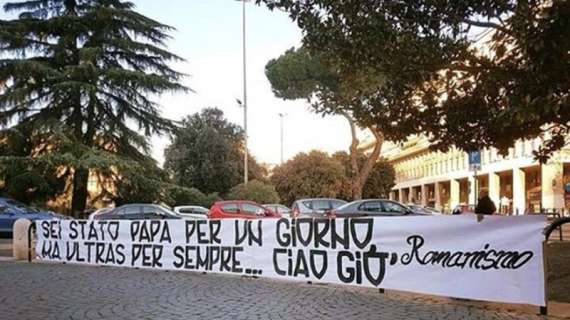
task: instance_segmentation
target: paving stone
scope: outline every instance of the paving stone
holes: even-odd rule
[[[217,274],[204,274],[188,272],[170,272],[147,270],[40,263],[0,262],[0,319],[224,319],[234,320],[247,319],[338,319],[342,320],[359,319],[500,319],[547,319],[534,315],[483,309],[459,304],[445,303],[434,303],[433,298],[404,299],[380,293],[375,290],[337,286],[315,285],[263,279],[253,279]]]

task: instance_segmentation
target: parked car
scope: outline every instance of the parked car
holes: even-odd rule
[[[435,208],[427,206],[424,206],[422,207],[433,215],[442,215],[443,213],[442,211],[438,210]]]
[[[220,201],[215,203],[210,209],[208,215],[210,219],[239,218],[248,219],[271,218],[281,218],[280,214],[252,201],[235,200],[231,201]]]
[[[185,218],[196,219],[207,219],[207,215],[209,210],[206,207],[189,205],[187,206],[177,206],[173,208],[173,211],[178,214]]]
[[[347,202],[343,200],[327,198],[315,198],[311,199],[303,199],[295,201],[292,206],[292,217],[324,217],[329,215],[332,210],[346,204]]]
[[[452,210],[452,214],[454,215],[461,214],[465,214],[469,213],[474,214],[476,205],[460,204],[459,204]]]
[[[16,220],[20,218],[25,218],[32,221],[41,220],[61,219],[64,217],[49,211],[45,211],[29,207],[15,200],[7,198],[0,197],[0,236],[11,237],[13,230],[13,226]]]
[[[280,204],[264,204],[263,206],[270,209],[271,210],[280,214],[284,217],[288,217],[291,216],[291,209],[284,205]]]
[[[423,206],[415,204],[407,204],[406,206],[410,208],[414,213],[422,215],[441,215],[442,213],[433,208],[425,206]]]
[[[108,212],[109,212],[115,209],[116,208],[110,207],[105,207],[107,208],[103,208],[97,209],[92,212],[88,215],[88,219],[90,220],[94,219],[95,216]]]
[[[423,215],[416,212],[407,206],[395,201],[383,199],[367,199],[363,200],[357,200],[344,205],[332,211],[332,215],[338,218],[343,217],[350,217],[387,216]]]
[[[131,220],[154,219],[182,219],[182,217],[169,209],[165,207],[155,204],[127,204],[105,212],[98,214],[93,217],[96,220]]]

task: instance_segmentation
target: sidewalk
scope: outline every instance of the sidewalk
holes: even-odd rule
[[[337,319],[342,320],[359,319],[387,319],[391,320],[428,319],[559,319],[555,317],[540,317],[533,313],[524,313],[519,310],[500,310],[483,306],[472,306],[456,300],[417,295],[404,295],[393,292],[380,295],[379,290],[344,286],[318,285],[237,277],[228,275],[157,271],[123,268],[16,262],[0,262],[0,283],[1,319],[34,319],[38,318],[63,319],[224,319],[232,320],[245,319]]]

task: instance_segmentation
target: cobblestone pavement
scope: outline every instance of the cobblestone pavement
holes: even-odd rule
[[[120,268],[16,262],[0,262],[0,319],[229,319],[233,320],[248,319],[360,319],[541,319],[535,315],[483,309],[451,302],[435,303],[426,298],[412,299],[402,299],[389,293],[385,295],[375,290],[350,287],[305,284],[230,276],[187,272],[155,271]]]

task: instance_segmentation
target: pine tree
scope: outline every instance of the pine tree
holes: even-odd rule
[[[72,183],[73,187],[71,211],[76,214],[85,209],[87,197],[87,185],[90,167],[110,154],[121,159],[138,159],[148,153],[147,137],[153,134],[161,134],[174,128],[172,122],[160,116],[158,105],[149,98],[167,91],[184,91],[189,90],[178,82],[183,75],[170,68],[168,63],[182,59],[165,49],[165,41],[169,39],[170,27],[137,13],[133,3],[119,0],[28,0],[4,4],[4,10],[9,13],[19,13],[18,18],[13,20],[0,20],[0,50],[3,54],[0,64],[0,107],[0,125],[15,128],[22,126],[31,127],[40,132],[55,122],[60,124],[70,142],[65,149],[73,169]]]

